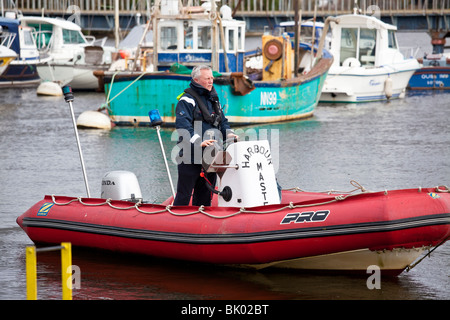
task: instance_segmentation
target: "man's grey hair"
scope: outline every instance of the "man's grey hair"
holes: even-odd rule
[[[201,74],[201,70],[212,70],[210,66],[206,65],[201,65],[194,67],[192,71],[191,76],[194,79],[199,79],[199,78]]]

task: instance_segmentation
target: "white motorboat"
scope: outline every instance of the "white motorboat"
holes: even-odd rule
[[[23,16],[19,18],[22,24],[35,28],[34,36],[38,46],[41,56],[41,60],[37,67],[39,75],[42,80],[56,82],[61,85],[69,85],[75,89],[98,89],[98,80],[93,74],[93,70],[108,70],[113,59],[112,55],[116,50],[114,47],[104,46],[105,38],[99,45],[95,45],[96,41],[94,37],[88,37],[83,35],[80,26],[70,21],[57,18]]]
[[[330,69],[321,93],[320,102],[361,102],[376,101],[404,97],[409,80],[416,70],[421,67],[417,60],[412,58],[405,58],[400,51],[396,37],[396,26],[385,23],[373,16],[361,15],[355,11],[353,14],[337,16],[336,21],[331,23],[331,42],[329,50],[334,55],[334,61]]]

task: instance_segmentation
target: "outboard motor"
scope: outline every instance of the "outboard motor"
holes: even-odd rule
[[[106,173],[102,179],[101,194],[101,198],[105,199],[122,200],[135,202],[142,201],[142,196],[140,187],[137,178],[134,173],[127,171],[113,171]]]

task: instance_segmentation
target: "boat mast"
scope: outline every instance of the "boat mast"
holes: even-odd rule
[[[153,5],[151,16],[148,22],[148,24],[152,23],[153,35],[153,61],[154,71],[158,71],[158,47],[159,43],[158,38],[159,37],[158,30],[158,24],[157,24],[160,12],[160,0],[156,0],[154,6]],[[148,25],[147,28],[148,30]]]
[[[294,13],[295,19],[294,17],[295,25],[294,23],[295,28],[294,39],[294,48],[296,48],[294,52],[294,76],[296,77],[298,76],[299,56],[299,40],[300,34],[299,29],[301,25],[300,21],[301,17],[301,11],[299,8],[299,0],[294,0]]]
[[[115,0],[115,46],[117,50],[119,46],[119,0]]]
[[[212,28],[212,51],[211,62],[211,66],[213,70],[217,71],[219,70],[218,55],[218,50],[217,27],[217,12],[215,0],[210,0],[211,6],[211,10],[209,16],[211,22]],[[223,42],[222,46],[224,47],[225,45]]]
[[[353,14],[356,15],[358,14],[358,0],[354,0],[354,3]]]

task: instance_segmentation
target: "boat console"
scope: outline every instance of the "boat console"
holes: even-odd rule
[[[278,191],[272,155],[269,144],[267,140],[261,140],[259,141],[241,141],[228,145],[225,152],[218,152],[212,163],[207,169],[208,172],[218,172],[218,190],[231,190],[231,198],[228,191],[227,197],[218,196],[218,206],[225,207],[250,207],[276,204],[280,204],[280,197]]]

